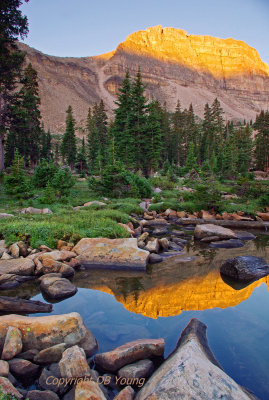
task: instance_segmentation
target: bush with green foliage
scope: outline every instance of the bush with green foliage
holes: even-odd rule
[[[149,183],[150,183],[152,187],[158,187],[163,190],[173,190],[176,186],[175,182],[173,182],[166,176],[159,176],[157,177],[152,177],[149,179]]]
[[[88,180],[89,188],[96,193],[108,196],[112,198],[132,197],[136,198],[147,197],[152,197],[152,189],[147,179],[131,172],[125,169],[120,163],[116,162],[117,163],[111,164],[104,168],[102,175],[100,179],[92,177]]]
[[[36,187],[46,187],[47,184],[51,182],[58,169],[57,165],[53,162],[48,162],[47,160],[43,159],[39,165],[36,168],[34,172],[33,178],[33,182]]]
[[[22,199],[26,199],[30,197],[32,193],[31,192],[31,186],[23,169],[24,162],[24,158],[20,156],[16,151],[15,156],[13,163],[11,167],[11,174],[6,176],[4,183],[6,193]]]
[[[15,396],[11,394],[7,394],[3,393],[1,386],[0,387],[0,400],[17,400],[19,399]]]
[[[219,189],[218,189],[214,180],[210,180],[212,181],[204,181],[201,183],[195,185],[195,190],[193,199],[196,205],[196,211],[199,211],[203,209],[205,210],[209,210],[213,209],[216,211],[218,211],[221,205],[221,193]]]
[[[60,199],[69,196],[71,188],[75,185],[75,180],[72,175],[71,171],[67,167],[63,169],[59,168],[57,172],[55,174],[51,182],[51,185],[57,198]]]

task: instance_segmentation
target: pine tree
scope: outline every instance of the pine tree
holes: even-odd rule
[[[173,143],[175,152],[174,161],[176,165],[183,165],[184,161],[185,161],[183,143],[184,143],[183,130],[183,118],[181,110],[180,101],[178,100],[175,111],[172,116],[171,119],[171,123],[172,127],[171,127],[173,139],[172,142]]]
[[[65,132],[62,139],[61,148],[61,153],[63,161],[67,163],[71,168],[73,168],[76,160],[76,154],[77,152],[76,147],[75,126],[75,121],[73,117],[72,108],[73,107],[69,106],[66,112],[67,113],[66,120],[66,125]]]
[[[252,152],[253,148],[252,135],[252,131],[249,124],[245,124],[247,125],[243,128],[240,128],[236,133],[235,137],[237,150],[237,170],[242,173],[246,173],[251,167],[252,161]]]
[[[21,76],[22,65],[24,60],[24,53],[19,50],[17,45],[17,41],[20,36],[22,38],[28,34],[28,24],[26,16],[23,16],[19,8],[22,5],[23,1],[19,0],[1,0],[0,11],[0,95],[0,170],[4,170],[4,145],[6,132],[9,127],[9,117],[10,107],[13,103],[16,94],[14,90]]]
[[[197,163],[197,159],[195,155],[195,150],[194,143],[192,142],[189,143],[188,153],[186,161],[186,171],[188,172],[194,169],[197,169],[198,167]]]
[[[256,168],[260,170],[269,171],[269,111],[262,110],[259,115],[257,115],[255,123],[252,125],[257,132],[255,139],[255,150]]]
[[[147,128],[145,133],[147,142],[144,148],[143,166],[143,170],[145,171],[146,176],[152,176],[155,169],[157,169],[160,161],[162,148],[162,141],[161,122],[160,105],[157,101],[153,101],[148,105],[149,113],[147,123]]]
[[[87,163],[86,150],[85,139],[83,136],[82,141],[81,148],[80,148],[78,153],[77,155],[77,159],[78,167],[81,175],[82,174],[87,170]]]

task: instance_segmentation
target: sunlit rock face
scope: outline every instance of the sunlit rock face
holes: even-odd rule
[[[111,273],[108,278],[107,273],[98,271],[93,274],[86,271],[76,274],[75,279],[75,284],[80,287],[86,287],[102,291],[113,295],[128,310],[152,318],[174,316],[184,311],[204,310],[218,307],[222,309],[235,306],[250,297],[254,289],[264,283],[269,287],[269,276],[268,276],[246,286],[224,282],[219,272],[219,267],[225,259],[236,255],[250,254],[255,251],[255,245],[250,242],[243,248],[237,249],[229,249],[229,253],[224,250],[219,250],[216,255],[213,250],[197,256],[193,261],[186,261],[187,256],[182,256],[167,260],[153,268],[152,274],[121,274]],[[262,254],[265,258],[269,260],[269,250],[267,247]],[[197,253],[193,251],[190,255]]]
[[[88,106],[102,98],[111,116],[114,106],[115,95],[128,68],[131,76],[135,76],[140,65],[143,80],[147,86],[147,95],[149,99],[154,97],[162,103],[166,101],[168,110],[173,110],[179,98],[183,107],[188,107],[192,101],[196,113],[202,117],[205,102],[212,103],[215,97],[219,98],[228,119],[254,118],[258,111],[269,106],[269,66],[262,62],[257,51],[241,41],[230,39],[221,39],[208,36],[190,35],[185,31],[172,28],[164,28],[157,26],[131,34],[113,52],[94,57],[74,58],[64,58],[48,56],[25,45],[21,45],[27,54],[27,58],[38,72],[41,98],[41,110],[46,127],[50,127],[53,132],[60,132],[64,130],[65,112],[68,105],[72,104],[77,121],[83,123],[86,118]]]

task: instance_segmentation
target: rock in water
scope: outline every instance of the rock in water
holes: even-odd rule
[[[269,266],[265,259],[259,257],[251,256],[239,256],[234,258],[226,260],[222,265],[219,271],[224,275],[240,281],[250,281],[259,279],[269,274]]]
[[[210,243],[209,247],[214,248],[227,248],[225,249],[232,248],[239,248],[244,246],[244,244],[241,240],[235,239],[231,239],[227,240],[217,241]]]
[[[195,232],[194,230],[194,235],[196,239],[201,239],[206,237],[215,236],[216,236],[221,239],[237,239],[237,237],[235,233],[230,229],[221,227],[221,226],[216,225],[212,224],[203,224],[201,225],[196,225]]]
[[[189,324],[182,333],[176,348],[168,358],[157,370],[141,390],[137,393],[136,400],[188,400],[192,399],[207,400],[217,399],[244,400],[254,399],[255,397],[250,394],[225,373],[215,358],[208,345],[206,334],[206,326],[197,319],[192,319]]]
[[[146,378],[151,375],[154,369],[154,365],[152,361],[148,359],[144,359],[146,360],[141,360],[135,363],[127,365],[120,369],[117,374],[120,377],[124,377],[128,379],[137,378]]]
[[[114,372],[126,365],[142,359],[144,359],[163,356],[164,350],[164,339],[141,339],[135,341],[124,344],[111,351],[104,353],[96,354],[95,359],[96,365],[102,368],[102,369]]]
[[[72,346],[77,344],[84,349],[88,358],[96,352],[98,346],[96,340],[88,328],[84,324],[81,317],[78,313],[74,312],[73,313],[67,314],[39,317],[30,317],[14,315],[1,316],[0,323],[0,347],[3,346],[8,326],[12,326],[19,329],[22,333],[23,350],[26,351],[32,349],[42,350],[61,343],[64,343],[68,346]]]
[[[77,258],[80,260],[82,265],[89,266],[99,266],[117,268],[132,268],[145,270],[149,256],[149,252],[138,248],[137,243],[137,239],[133,238],[121,239],[91,238],[85,238],[80,240],[73,250],[78,256]]]
[[[40,287],[43,293],[51,299],[61,299],[69,297],[74,295],[77,291],[77,289],[68,279],[55,276],[50,276],[50,273],[47,277],[45,274],[42,278]]]

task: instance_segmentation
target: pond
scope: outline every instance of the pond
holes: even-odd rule
[[[129,273],[125,271],[112,271],[91,269],[78,271],[72,281],[79,289],[75,296],[55,304],[52,314],[68,313],[76,311],[80,313],[85,323],[98,340],[101,352],[110,350],[129,341],[141,338],[153,338],[164,337],[166,345],[165,352],[166,356],[173,350],[183,329],[189,322],[191,318],[196,317],[208,326],[207,333],[210,347],[223,368],[235,381],[253,391],[261,400],[269,399],[269,389],[267,383],[269,379],[269,295],[268,290],[269,276],[247,285],[235,285],[222,279],[219,273],[219,268],[223,260],[240,255],[254,255],[263,257],[269,262],[269,235],[259,234],[255,240],[247,242],[244,247],[235,249],[210,249],[206,246],[202,247],[190,242],[184,254],[166,259],[163,263],[153,265],[147,273]],[[38,287],[31,284],[25,284],[17,290],[17,294],[37,300],[43,300],[42,295],[38,293]]]

